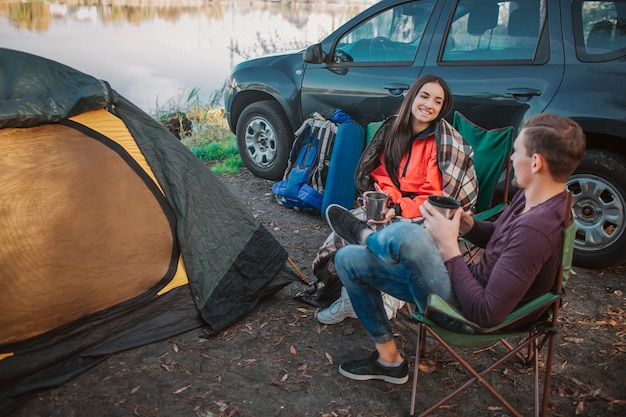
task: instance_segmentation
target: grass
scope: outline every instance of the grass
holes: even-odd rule
[[[218,105],[223,95],[223,89],[214,91],[209,100],[208,104],[201,103],[198,96],[199,89],[194,88],[189,92],[184,88],[179,91],[179,96],[175,99],[168,100],[165,105],[152,112],[154,118],[161,123],[175,114],[182,127],[184,117],[191,121],[191,129],[181,135],[181,142],[187,146],[193,154],[209,165],[212,172],[218,175],[223,175],[237,173],[244,166],[237,149],[236,138],[229,129],[225,116],[225,109]]]

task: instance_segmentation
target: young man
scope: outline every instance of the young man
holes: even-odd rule
[[[461,310],[467,318],[485,327],[499,323],[515,308],[552,289],[560,259],[565,198],[565,182],[579,163],[585,150],[585,138],[581,128],[571,119],[550,114],[539,114],[525,123],[515,141],[511,159],[514,171],[514,184],[520,189],[507,208],[495,222],[475,221],[471,215],[458,209],[451,220],[440,214],[426,201],[422,207],[423,226],[407,223],[395,223],[374,233],[364,222],[358,220],[342,207],[334,205],[328,207],[326,217],[332,229],[351,244],[339,249],[335,258],[337,272],[349,295],[354,310],[374,341],[376,349],[369,358],[346,362],[339,367],[340,374],[355,380],[379,379],[400,385],[408,380],[408,363],[397,349],[381,298],[381,291],[413,304],[423,312],[429,293],[436,293]],[[478,263],[467,266],[458,246],[458,234],[485,249]],[[442,325],[455,326],[442,319],[433,318]],[[528,322],[536,321],[535,317],[528,317]]]

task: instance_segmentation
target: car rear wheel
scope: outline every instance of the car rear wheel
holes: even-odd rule
[[[618,264],[626,260],[626,230],[625,217],[626,199],[624,180],[626,176],[626,160],[619,155],[612,152],[600,150],[587,151],[579,166],[567,183],[568,188],[573,192],[573,210],[577,229],[574,252],[574,264],[585,267],[603,267]]]
[[[240,155],[247,168],[256,176],[270,180],[277,180],[281,179],[286,168],[294,135],[291,127],[280,106],[275,101],[262,101],[251,104],[244,109],[237,123],[237,144]]]

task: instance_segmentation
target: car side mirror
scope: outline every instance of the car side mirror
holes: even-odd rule
[[[322,45],[319,43],[317,44],[313,44],[306,48],[303,54],[303,58],[304,62],[312,64],[319,64],[323,63],[324,57],[325,55],[322,49]]]

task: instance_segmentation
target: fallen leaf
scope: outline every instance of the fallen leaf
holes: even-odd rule
[[[243,361],[242,366],[246,367],[251,365],[257,361],[256,359],[247,359]]]
[[[584,383],[579,380],[575,378],[570,378],[571,381],[579,387],[583,388],[584,390],[589,391],[589,389]]]
[[[282,378],[281,377],[281,382],[283,382],[287,380],[288,378],[288,374],[284,374]]]
[[[584,413],[584,403],[585,402],[581,401],[577,404],[575,412],[576,415],[580,415]]]
[[[222,411],[228,407],[228,404],[224,402],[220,401],[215,401],[214,404],[216,404],[220,409],[220,411]]]
[[[325,355],[330,365],[334,364],[333,363],[333,359],[330,354],[326,352]]]
[[[292,355],[296,355],[297,351],[296,353],[296,349],[292,344],[290,347],[290,352]]]
[[[579,344],[584,342],[584,340],[583,338],[569,337],[565,337],[564,339],[569,342],[575,343]]]
[[[436,369],[436,365],[431,361],[420,361],[418,368],[420,372],[421,372],[428,374],[434,372]]]
[[[172,394],[176,395],[179,394],[184,391],[190,388],[192,386],[191,384],[184,387],[180,388],[172,393]]]
[[[140,386],[136,386],[138,387],[134,387],[131,391],[131,394],[135,394],[140,388]]]
[[[177,344],[175,342],[174,344],[173,342],[172,347],[174,351],[174,352],[178,353],[179,349]]]

